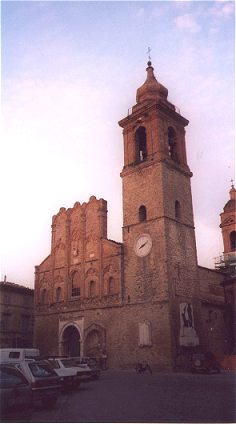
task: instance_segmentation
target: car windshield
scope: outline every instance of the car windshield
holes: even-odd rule
[[[60,366],[57,360],[55,360],[49,359],[48,361],[54,370],[55,369],[59,369],[60,367]]]
[[[77,357],[79,358],[74,358],[74,362],[75,361],[77,365],[83,364],[87,364],[87,361],[83,358],[81,358]]]
[[[73,359],[65,359],[61,360],[61,361],[64,367],[68,368],[72,367],[76,367],[77,365],[75,360]]]
[[[19,385],[26,384],[28,385],[28,383],[24,376],[20,374],[17,370],[9,368],[0,368],[0,387],[3,388],[19,386]]]
[[[29,363],[29,367],[33,375],[33,376],[38,377],[50,377],[55,375],[53,370],[51,369],[50,365],[44,364],[39,364],[35,363],[31,362],[33,363]]]

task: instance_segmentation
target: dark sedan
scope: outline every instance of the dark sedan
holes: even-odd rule
[[[0,365],[0,422],[28,422],[31,420],[32,410],[32,393],[30,384],[23,374],[17,369],[3,365]]]

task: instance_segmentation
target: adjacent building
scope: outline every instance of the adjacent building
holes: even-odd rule
[[[222,284],[225,293],[226,307],[226,318],[228,325],[227,327],[228,331],[225,336],[228,339],[229,353],[236,353],[236,190],[232,182],[232,185],[229,194],[230,198],[225,205],[222,213],[221,214],[221,222],[220,226],[222,230],[222,234],[224,247],[224,254],[216,259],[216,268],[224,272],[224,280]]]
[[[16,348],[33,347],[33,330],[34,296],[34,290],[12,282],[8,282],[5,277],[4,281],[0,281],[0,348]]]
[[[71,209],[61,208],[52,219],[52,237],[50,254],[35,270],[35,334],[34,345],[41,349],[42,354],[101,355],[106,354],[109,366],[132,366],[137,362],[146,360],[158,369],[172,369],[177,366],[185,367],[193,351],[205,349],[221,356],[227,348],[223,335],[226,331],[224,290],[221,284],[225,276],[220,272],[198,266],[196,247],[191,188],[192,173],[189,168],[186,151],[186,128],[189,122],[168,99],[168,90],[156,79],[151,61],[148,61],[146,82],[137,90],[136,102],[131,111],[119,124],[123,131],[124,163],[121,171],[123,204],[123,240],[121,244],[107,238],[107,201],[92,196],[87,203],[76,202]]]

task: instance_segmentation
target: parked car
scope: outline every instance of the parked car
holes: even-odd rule
[[[10,361],[9,365],[21,371],[25,376],[30,383],[32,392],[32,397],[33,401],[42,401],[43,405],[48,407],[53,406],[56,402],[61,390],[61,386],[59,377],[57,375],[47,362],[42,360],[38,361],[34,360],[26,360],[20,361],[14,363]]]
[[[0,362],[15,361],[19,361],[27,359],[39,359],[40,355],[40,353],[39,349],[35,348],[0,348]]]
[[[220,373],[220,365],[217,361],[214,355],[210,352],[205,352],[207,353],[196,353],[192,355],[191,367],[191,371],[194,373],[211,373],[215,372],[216,373]]]
[[[89,381],[91,378],[91,370],[87,364],[77,364],[73,358],[63,357],[49,357],[47,360],[57,374],[61,379],[64,388],[73,387],[75,388],[79,386],[81,382]]]
[[[26,378],[19,370],[7,365],[0,365],[0,422],[30,422],[32,414],[32,394],[31,387],[29,382]]]
[[[101,370],[97,359],[93,357],[88,357],[88,356],[86,357],[75,357],[73,358],[77,365],[81,365],[79,366],[86,364],[90,367],[91,371],[91,379],[95,380],[99,379],[101,374]]]

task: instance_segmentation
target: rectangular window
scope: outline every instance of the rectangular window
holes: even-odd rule
[[[16,352],[18,351],[11,351],[9,354],[9,358],[15,359],[19,359],[20,357],[20,351]]]
[[[76,287],[75,287],[73,288],[72,289],[72,297],[79,297],[80,295],[80,288]]]
[[[27,315],[22,315],[21,327],[21,331],[23,332],[27,332],[29,331],[29,327],[30,317]]]
[[[10,304],[11,302],[11,298],[10,293],[9,295],[8,293],[4,295],[4,303],[6,304]]]
[[[27,295],[23,295],[22,298],[22,305],[25,306],[29,306],[30,302],[30,297]]]
[[[9,330],[10,314],[11,313],[2,313],[1,318],[1,330],[3,331],[7,331]]]

